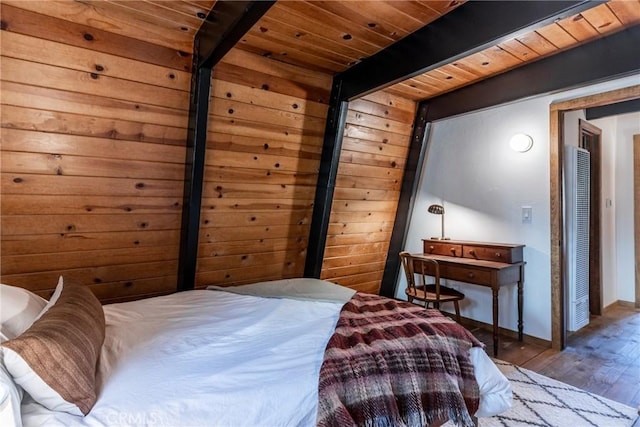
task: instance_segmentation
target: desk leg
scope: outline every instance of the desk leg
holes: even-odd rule
[[[518,292],[518,339],[521,343],[523,340],[523,281],[522,279],[517,282]]]
[[[493,299],[493,335],[494,357],[498,356],[498,335],[499,331],[498,308],[499,306],[498,301],[499,287],[492,287]]]

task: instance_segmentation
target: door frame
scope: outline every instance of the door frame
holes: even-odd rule
[[[634,187],[634,231],[635,253],[635,308],[640,309],[640,134],[633,136],[634,158],[633,171],[634,169],[634,179],[633,183]]]
[[[564,231],[563,218],[563,201],[562,182],[564,142],[564,116],[566,112],[616,103],[640,98],[640,85],[637,85],[593,95],[586,96],[564,101],[558,101],[550,104],[550,250],[551,276],[551,305],[552,349],[561,350],[566,346],[566,338],[564,262],[562,251]]]

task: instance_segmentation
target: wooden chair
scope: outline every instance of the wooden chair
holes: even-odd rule
[[[427,309],[431,303],[435,309],[440,309],[440,304],[446,302],[453,302],[455,307],[456,321],[460,323],[460,316],[459,301],[464,299],[465,295],[457,290],[444,286],[440,284],[440,274],[439,265],[436,260],[427,258],[415,257],[407,252],[403,251],[400,255],[407,279],[407,287],[405,291],[409,302],[416,300],[422,301]],[[427,284],[427,276],[432,276],[435,281],[433,284]]]

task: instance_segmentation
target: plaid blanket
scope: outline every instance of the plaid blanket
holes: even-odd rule
[[[334,334],[328,342],[320,372],[317,426],[369,426],[374,427],[425,426],[440,420],[450,419],[458,425],[474,426],[471,416],[478,408],[479,392],[468,350],[473,346],[483,346],[470,332],[436,310],[426,310],[419,306],[374,295],[357,293],[343,306]]]

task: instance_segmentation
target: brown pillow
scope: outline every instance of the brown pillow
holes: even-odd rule
[[[90,290],[86,287],[75,285],[62,285],[63,289],[54,305],[23,334],[2,344],[3,355],[5,366],[16,382],[36,400],[50,410],[67,412],[77,415],[86,415],[96,402],[95,380],[97,365],[105,335],[105,319],[101,304]]]

